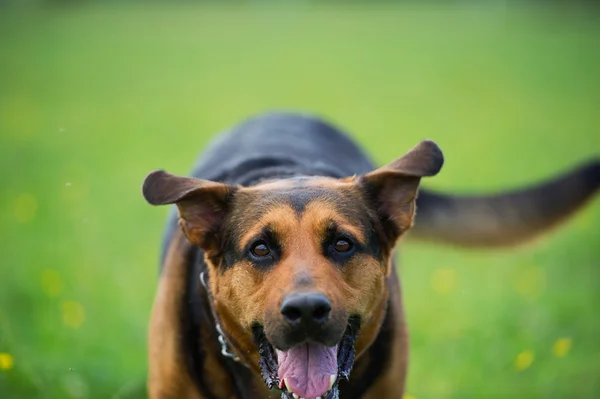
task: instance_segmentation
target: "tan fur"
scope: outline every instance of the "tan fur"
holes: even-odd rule
[[[188,374],[181,356],[180,337],[178,314],[184,295],[187,276],[186,272],[187,254],[191,245],[185,240],[181,232],[177,232],[169,249],[152,311],[149,333],[149,371],[148,390],[150,398],[157,399],[183,398],[190,399],[202,399]]]
[[[391,351],[390,362],[384,372],[378,379],[364,397],[364,399],[402,398],[404,393],[408,369],[409,351],[409,342],[408,331],[403,306],[402,294],[399,279],[396,273],[393,273],[388,280],[391,292],[390,294],[391,298],[389,311],[393,318],[396,331],[394,339],[390,344]]]
[[[148,394],[151,399],[204,399],[200,393],[188,373],[182,355],[185,348],[181,347],[181,336],[179,316],[179,311],[183,305],[185,288],[187,280],[187,255],[192,248],[181,232],[176,232],[166,258],[152,312],[149,333],[149,369]],[[233,382],[221,365],[218,360],[221,355],[220,351],[208,349],[204,354],[204,372],[211,375],[211,379],[207,381],[209,385],[209,389],[220,398],[236,398],[235,393],[232,389]],[[212,328],[203,329],[199,340],[216,340],[216,331]],[[263,393],[268,396],[268,391],[263,389]],[[262,388],[262,380],[259,384],[254,384]]]
[[[345,313],[350,312],[360,314],[368,325],[377,325],[384,314],[380,311],[386,298],[384,267],[376,260],[366,255],[359,255],[342,269],[329,263],[323,256],[320,248],[326,221],[335,220],[341,227],[349,231],[364,244],[364,234],[336,211],[332,205],[324,201],[314,201],[307,206],[300,218],[288,204],[277,205],[265,211],[263,216],[254,222],[255,227],[244,234],[241,239],[242,248],[266,225],[270,225],[283,240],[285,258],[272,271],[260,273],[250,262],[243,261],[222,273],[216,273],[214,267],[210,268],[211,289],[215,299],[214,305],[221,317],[221,321],[226,330],[230,332],[229,338],[240,357],[255,368],[258,362],[258,353],[250,335],[250,328],[253,322],[264,323],[265,314],[278,314],[283,296],[296,289],[295,278],[302,274],[308,278],[313,289],[327,295],[335,308],[343,308]],[[357,347],[361,351],[376,336],[376,328],[371,328],[365,343]]]

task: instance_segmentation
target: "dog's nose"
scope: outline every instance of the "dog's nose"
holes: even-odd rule
[[[320,293],[295,293],[284,298],[280,310],[284,318],[291,326],[304,329],[308,331],[321,326],[328,320],[331,309],[331,304],[328,298],[324,295]]]

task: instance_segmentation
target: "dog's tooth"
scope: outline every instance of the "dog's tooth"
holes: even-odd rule
[[[299,396],[297,394],[293,393],[292,392],[292,397],[293,395],[294,399],[299,399]]]
[[[335,375],[330,375],[330,380],[329,389],[330,391],[333,386],[336,380],[337,376]]]

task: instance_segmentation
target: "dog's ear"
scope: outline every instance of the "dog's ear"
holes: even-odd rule
[[[415,213],[415,202],[420,181],[422,177],[433,176],[439,172],[443,164],[444,160],[442,152],[435,142],[425,139],[401,157],[392,162],[361,177],[359,181],[376,209],[383,226],[386,235],[393,245],[400,236],[412,226]]]
[[[144,180],[142,191],[147,202],[153,205],[159,205],[176,204],[179,210],[180,224],[184,233],[190,242],[208,250],[215,241],[218,232],[229,210],[230,199],[237,188],[221,183],[193,178],[174,175],[162,170],[158,170],[150,173]]]

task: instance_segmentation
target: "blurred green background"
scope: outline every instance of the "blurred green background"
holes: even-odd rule
[[[582,6],[517,6],[509,2],[454,3],[453,7],[379,4],[287,2],[285,6],[255,1],[225,8],[187,3],[107,3],[28,6],[0,6],[0,304],[0,398],[143,398],[145,393],[147,323],[156,285],[160,242],[167,209],[149,207],[139,191],[146,173],[157,167],[185,175],[199,152],[214,134],[253,114],[270,109],[294,109],[315,112],[347,129],[382,164],[399,156],[423,138],[434,138],[445,152],[447,163],[441,174],[423,185],[456,193],[481,193],[517,187],[544,179],[600,153],[600,27],[597,10]],[[401,261],[411,339],[411,364],[406,398],[600,398],[600,246],[600,201],[596,199],[567,224],[528,247],[498,251],[471,251],[406,241]]]

